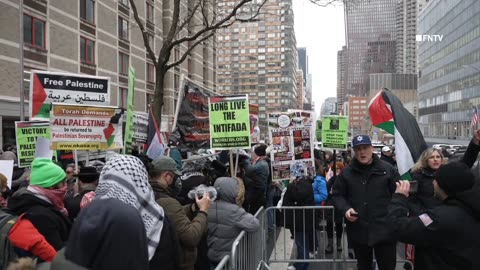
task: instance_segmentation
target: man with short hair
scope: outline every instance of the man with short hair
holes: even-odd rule
[[[343,214],[346,219],[348,237],[352,244],[357,262],[358,270],[372,270],[373,251],[374,251],[379,270],[394,270],[396,265],[396,244],[386,222],[387,207],[395,190],[395,181],[399,179],[399,175],[391,165],[381,160],[377,155],[373,154],[373,149],[369,135],[358,135],[353,138],[352,144],[354,151],[354,157],[351,163],[338,175],[332,190],[333,201],[336,208]]]
[[[480,230],[480,199],[480,186],[475,183],[475,177],[466,164],[459,162],[454,162],[441,166],[437,171],[433,182],[435,197],[441,200],[442,204],[418,216],[408,218],[408,200],[410,185],[409,181],[400,181],[397,185],[396,191],[388,208],[389,212],[388,217],[389,224],[394,230],[395,234],[400,241],[413,244],[422,248],[422,256],[415,259],[414,269],[430,270],[443,269],[480,269]]]

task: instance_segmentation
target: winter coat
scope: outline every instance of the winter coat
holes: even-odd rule
[[[197,187],[202,184],[204,185],[208,185],[208,183],[207,179],[202,173],[198,172],[193,172],[195,173],[189,173],[185,174],[180,177],[182,185],[182,187],[180,192],[176,197],[181,204],[184,205],[191,204],[195,202],[195,201],[189,198],[188,195],[189,192],[196,187]]]
[[[318,175],[314,178],[314,182],[312,185],[313,188],[315,205],[319,206],[326,200],[328,196],[326,180],[323,176]]]
[[[311,182],[307,178],[303,178],[293,182],[289,184],[285,193],[283,201],[283,206],[314,206],[315,204],[313,190]],[[285,227],[290,229],[296,232],[313,232],[314,216],[314,210],[294,209],[285,209]]]
[[[477,229],[480,228],[480,187],[475,188],[457,195],[453,198],[447,198],[441,205],[418,216],[411,218],[407,217],[408,211],[408,200],[404,195],[398,194],[394,194],[392,201],[388,208],[388,221],[398,239],[403,242],[414,244],[417,252],[417,250],[421,252],[421,256],[415,256],[415,269],[430,270],[473,270],[480,269],[480,231]]]
[[[35,227],[45,238],[52,247],[57,251],[64,247],[65,243],[68,239],[69,234],[71,227],[71,221],[59,211],[51,204],[37,197],[25,188],[15,192],[8,202],[8,208],[17,215],[25,214],[25,218],[29,220]]]
[[[88,189],[81,192],[76,196],[68,198],[65,199],[65,208],[67,209],[70,220],[73,222],[78,215],[81,209],[80,204],[84,195],[87,193],[96,190],[93,188],[89,189]]]
[[[50,263],[42,263],[38,265],[36,269],[39,270],[61,270],[65,269],[74,270],[89,270],[70,261],[65,258],[65,250],[63,249],[59,251],[58,251],[56,256],[54,260]]]
[[[335,207],[345,216],[346,211],[351,208],[355,209],[359,216],[358,220],[353,223],[346,220],[348,237],[354,242],[361,244],[372,246],[384,242],[389,242],[393,240],[391,232],[386,223],[387,207],[396,188],[396,182],[399,178],[398,172],[389,164],[381,160],[375,155],[373,155],[373,162],[369,165],[361,165],[356,158],[338,175],[332,190],[332,195]]]
[[[391,156],[387,156],[382,153],[380,159],[390,164],[395,167],[396,167],[397,164],[396,163],[395,159]]]
[[[410,210],[414,215],[418,215],[429,209],[432,209],[437,206],[441,205],[441,201],[440,201],[434,197],[434,192],[433,183],[435,171],[434,171],[429,168],[424,168],[423,170],[416,172],[412,172],[412,180],[417,181],[417,192],[408,197]],[[480,146],[475,144],[471,141],[468,146],[466,151],[460,161],[464,163],[471,168],[475,162],[480,151]]]
[[[179,248],[177,251],[178,256],[177,261],[179,270],[193,270],[197,259],[197,247],[203,236],[207,230],[207,220],[208,214],[202,211],[193,212],[191,208],[191,204],[183,206],[170,193],[167,187],[153,184],[152,186],[158,203],[164,210],[170,222],[173,223],[179,243]]]
[[[244,181],[246,190],[249,191],[253,190],[260,191],[265,193],[267,189],[268,177],[270,173],[269,165],[266,159],[262,159],[253,164],[246,164],[245,171],[245,176]]]
[[[209,210],[208,221],[208,258],[213,262],[220,262],[223,257],[231,253],[232,243],[242,230],[249,232],[253,232],[258,230],[260,226],[258,219],[252,215],[248,213],[241,207],[237,203],[240,190],[240,185],[239,180],[228,177],[222,177],[217,179],[214,185],[218,192],[217,199],[212,205]]]

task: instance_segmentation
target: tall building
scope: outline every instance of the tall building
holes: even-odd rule
[[[416,32],[417,6],[417,2],[421,2],[423,0],[398,0],[396,6],[396,52],[395,73],[416,74]]]
[[[250,103],[259,104],[259,114],[260,124],[266,124],[267,111],[284,111],[297,108],[297,84],[296,80],[297,60],[297,54],[292,5],[292,0],[278,0],[276,1],[267,1],[260,14],[255,20],[236,22],[230,27],[220,29],[217,33],[218,49],[217,53],[218,83],[217,89],[224,95],[241,94],[248,94]],[[219,12],[223,9],[229,8],[229,4],[234,2],[230,0],[217,1]]]
[[[312,96],[313,92],[313,78],[312,74],[307,74],[307,79],[305,89],[305,99],[303,107],[303,110],[307,110],[314,111],[315,109],[315,103]]]
[[[303,76],[304,84],[306,84],[307,78],[307,74],[309,74],[308,65],[308,61],[307,48],[303,47],[299,47],[297,48],[298,56],[299,67],[303,72]]]
[[[326,99],[325,100],[322,105],[321,108],[320,112],[321,116],[324,115],[330,115],[333,113],[337,113],[337,98],[335,97],[330,97]]]
[[[23,63],[24,77],[24,97],[28,103],[30,70],[42,70],[86,74],[110,77],[111,105],[124,107],[127,101],[128,67],[133,66],[136,72],[134,107],[137,112],[146,112],[148,103],[152,101],[155,84],[155,74],[153,64],[147,56],[141,33],[134,20],[128,0],[37,1],[27,0],[23,1],[23,10],[20,10],[19,0],[1,0],[0,5],[0,21],[3,26],[0,31],[0,68],[0,123],[1,127],[0,146],[4,143],[15,143],[14,121],[20,120],[20,70]],[[182,65],[171,69],[167,75],[165,85],[165,114],[173,114],[180,73],[205,84],[209,89],[215,86],[214,42],[212,38],[196,48]],[[167,5],[161,1],[145,0],[147,1],[135,1],[140,17],[146,21],[146,31],[155,52],[159,52],[166,29],[171,19],[173,6]],[[186,49],[184,45],[176,48],[171,61],[177,60]],[[20,18],[23,18],[23,29],[20,29]],[[21,49],[25,60],[20,62]],[[28,116],[28,105],[23,109]],[[23,30],[23,42],[19,37]],[[185,5],[181,10],[187,10]]]
[[[382,65],[387,67],[394,65],[395,57],[382,59],[383,53],[395,50],[395,26],[396,28],[395,15],[396,1],[390,0],[372,0],[368,1],[345,1],[345,16],[346,38],[347,47],[346,64],[347,71],[345,95],[365,96],[368,89],[369,70],[373,68],[378,72],[386,72],[375,68]]]
[[[423,9],[418,18],[418,34],[423,35],[440,35],[443,39],[419,41],[418,54],[419,84],[418,88],[419,100],[419,125],[427,142],[467,144],[472,135],[471,124],[473,113],[473,107],[480,105],[480,1],[474,0],[452,1],[438,0],[429,2]]]
[[[339,113],[345,114],[345,111],[343,109],[343,104],[345,103],[346,99],[346,79],[347,75],[346,60],[347,51],[346,46],[342,46],[342,50],[338,51],[337,56],[337,97],[338,107]]]
[[[410,107],[406,108],[414,115],[416,115],[416,110],[417,108],[413,106],[417,101],[417,75],[415,74],[382,73],[377,74],[370,74],[370,79],[369,100],[375,96],[381,89],[386,88],[390,90],[404,105],[404,107],[407,103]]]
[[[368,110],[367,97],[361,97],[349,96],[345,102],[345,104],[349,107],[344,110],[348,113],[349,126],[349,130],[352,135],[363,134],[367,134],[366,126],[365,122],[369,122],[366,118],[368,114]]]
[[[298,69],[296,74],[297,90],[297,104],[296,109],[303,109],[304,103],[306,101],[305,94],[305,88],[303,77],[303,71],[300,69]]]

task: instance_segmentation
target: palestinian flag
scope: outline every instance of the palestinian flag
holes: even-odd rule
[[[165,149],[162,138],[161,134],[158,127],[157,122],[153,114],[153,112],[151,107],[149,104],[148,130],[147,133],[147,144],[148,146],[146,154],[152,160],[164,155],[165,151]]]
[[[384,88],[372,99],[368,107],[371,120],[373,125],[382,129],[395,136],[395,150],[398,169],[402,179],[410,179],[409,171],[420,156],[427,147],[426,143],[415,118],[411,113],[407,111],[400,100],[394,95],[388,89]]]

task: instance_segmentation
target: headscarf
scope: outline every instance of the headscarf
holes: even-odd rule
[[[67,243],[65,253],[65,258],[73,263],[92,270],[115,269],[115,270],[148,269],[149,264],[146,235],[142,220],[138,212],[135,208],[116,199],[105,199],[101,200],[95,200],[87,207],[81,211],[72,228],[71,234]]]
[[[101,173],[98,186],[95,192],[95,200],[99,199],[114,198],[132,206],[138,210],[143,221],[146,230],[148,241],[148,248],[149,260],[153,257],[160,240],[160,237],[163,226],[164,211],[162,207],[156,203],[152,188],[148,182],[148,175],[145,166],[137,157],[121,155],[114,155],[105,165]]]

